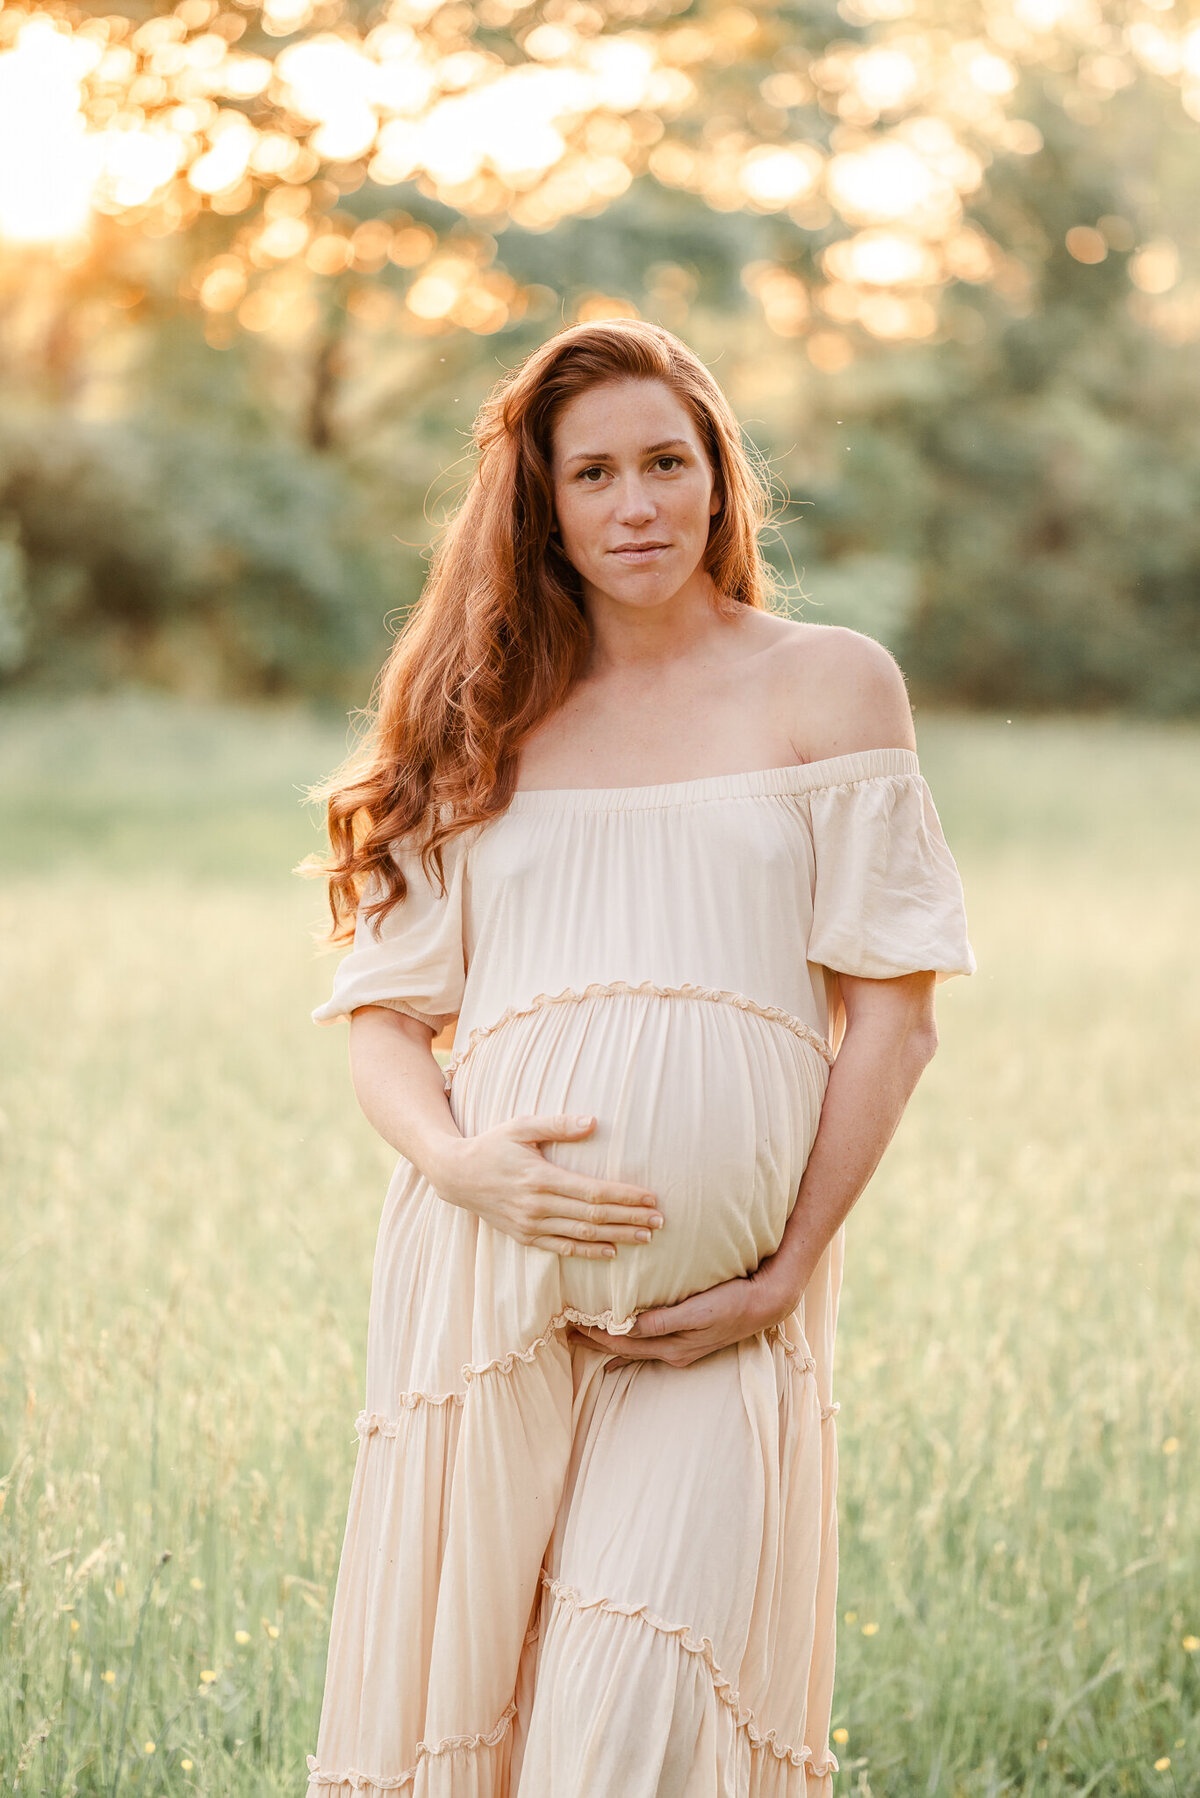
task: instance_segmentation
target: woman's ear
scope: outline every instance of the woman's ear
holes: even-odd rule
[[[724,498],[719,486],[715,482],[710,500],[710,518],[715,517],[723,510]]]

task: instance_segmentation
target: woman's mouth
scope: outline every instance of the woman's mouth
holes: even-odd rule
[[[609,554],[630,565],[641,565],[653,561],[669,548],[668,544],[660,542],[629,543],[616,546]]]

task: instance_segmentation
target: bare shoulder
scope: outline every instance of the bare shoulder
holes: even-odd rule
[[[846,627],[778,619],[784,630],[777,632],[773,646],[776,698],[785,715],[790,738],[800,760],[809,761],[878,748],[916,748],[911,708],[903,675],[892,654],[876,640]]]

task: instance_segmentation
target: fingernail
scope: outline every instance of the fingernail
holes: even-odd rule
[[[593,1121],[591,1117],[586,1115],[581,1115],[576,1118],[576,1126],[582,1128],[589,1126]]]
[[[651,1238],[651,1234],[649,1230],[640,1229],[636,1231],[636,1239],[640,1242],[649,1242]]]
[[[604,1249],[603,1253],[605,1258],[614,1258],[616,1255],[616,1248],[609,1246]]]
[[[650,1224],[652,1228],[658,1228],[662,1226],[665,1220],[662,1215],[655,1213],[650,1220]]]

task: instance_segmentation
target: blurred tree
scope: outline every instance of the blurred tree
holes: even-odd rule
[[[685,333],[712,362],[796,498],[772,552],[804,568],[816,616],[842,617],[893,642],[926,690],[987,703],[1126,703],[1174,711],[1199,705],[1193,430],[1200,292],[1187,266],[1195,244],[1200,31],[1170,7],[1084,0],[883,0],[739,5],[720,0],[393,0],[379,7],[320,0],[181,0],[174,6],[0,10],[0,385],[10,401],[0,452],[0,666],[44,679],[56,643],[59,665],[238,685],[345,691],[379,653],[382,613],[418,588],[430,470],[449,465],[448,496],[475,404],[497,373],[561,320],[635,309]]]
[[[383,644],[382,630],[358,600],[363,583],[379,595],[378,551],[359,527],[362,506],[344,470],[264,435],[162,425],[149,418],[105,424],[32,409],[0,422],[0,484],[8,534],[0,540],[0,657],[62,686],[139,676],[197,692],[353,694],[352,678]]]
[[[1108,142],[1101,147],[1088,127],[1042,108],[1046,148],[1027,165],[995,169],[977,211],[982,225],[1012,255],[1021,249],[1031,282],[1019,305],[997,292],[977,295],[965,317],[950,310],[946,338],[935,346],[849,368],[825,388],[819,441],[842,438],[843,459],[794,458],[787,475],[816,501],[799,547],[813,565],[808,587],[822,601],[826,564],[843,577],[870,556],[889,558],[891,607],[875,611],[876,633],[894,645],[922,691],[984,705],[1126,705],[1163,714],[1200,711],[1200,366],[1193,333],[1200,331],[1200,295],[1175,287],[1160,329],[1146,329],[1149,295],[1129,277],[1155,286],[1177,258],[1173,238],[1135,252],[1131,141],[1140,133],[1138,109],[1127,98],[1109,117]],[[1151,193],[1154,208],[1176,207],[1172,229],[1187,243],[1195,173],[1168,193]],[[829,613],[873,628],[839,597],[834,582]],[[1078,220],[1101,221],[1081,246]],[[870,578],[860,581],[857,608],[871,591]]]

